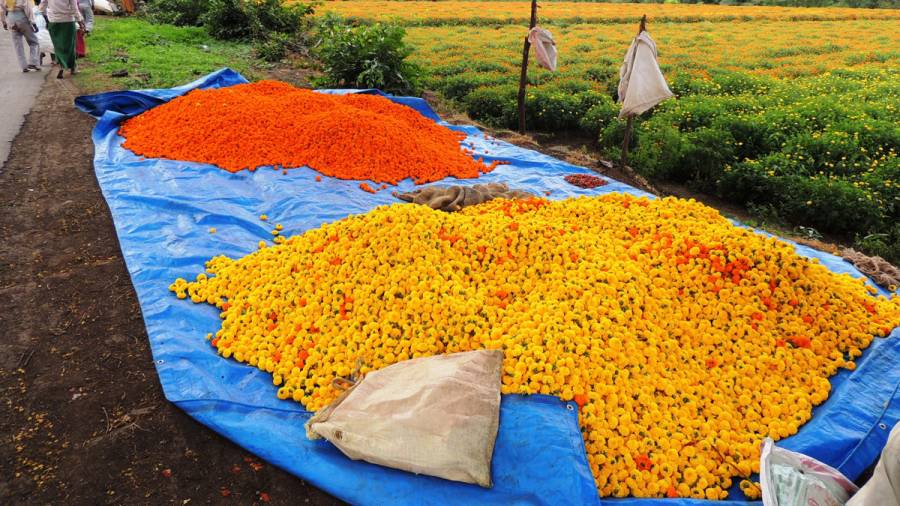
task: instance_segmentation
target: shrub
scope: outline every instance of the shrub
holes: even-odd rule
[[[879,233],[873,233],[863,236],[858,235],[854,243],[855,248],[871,256],[880,256],[895,265],[900,265],[900,224],[894,224],[894,226]]]
[[[293,45],[293,38],[287,34],[275,32],[267,40],[261,41],[255,44],[254,49],[258,57],[263,60],[269,62],[276,62],[285,58]]]
[[[460,100],[479,88],[501,84],[509,83],[513,80],[508,76],[492,74],[470,73],[464,73],[446,78],[438,83],[441,87],[441,91],[446,98]]]
[[[701,189],[708,191],[714,190],[723,168],[735,162],[735,149],[736,141],[727,130],[712,128],[703,128],[685,134],[682,141],[679,160],[680,178],[697,183]]]
[[[323,65],[324,76],[316,80],[316,84],[329,87],[346,86],[357,88],[377,88],[387,92],[404,94],[416,92],[421,71],[417,66],[406,60],[412,50],[404,42],[405,30],[398,26],[380,23],[366,26],[349,26],[335,16],[327,16],[320,25],[316,53]]]
[[[734,147],[734,156],[739,161],[761,157],[779,148],[777,144],[773,142],[773,138],[770,124],[761,119],[760,115],[753,114],[749,115],[729,115],[716,117],[711,123],[712,128],[728,131],[736,143]]]
[[[311,4],[295,3],[283,3],[279,0],[208,0],[206,12],[200,17],[204,25],[213,37],[224,40],[248,40],[267,41],[273,33],[297,34],[307,27],[307,18],[313,14],[313,8]]]
[[[868,198],[866,192],[844,180],[832,180],[825,178],[791,175],[777,178],[773,187],[772,197],[782,216],[790,222],[812,226],[821,231],[852,237],[854,231],[871,230],[879,226],[882,221],[881,210],[877,204]]]
[[[238,40],[249,39],[251,34],[251,25],[248,13],[243,7],[243,0],[208,0],[207,10],[203,15],[201,19],[208,32],[215,38],[223,40]]]
[[[207,0],[153,0],[152,2],[148,2],[141,12],[150,22],[161,24],[170,24],[180,26],[200,26],[202,23],[201,18],[206,11],[207,4]]]
[[[670,125],[658,125],[648,122],[644,122],[634,128],[634,134],[630,143],[632,147],[629,155],[632,165],[640,172],[650,177],[674,180],[686,180],[685,171],[681,164],[682,151],[685,149],[683,136],[679,134],[678,130]],[[615,141],[617,148],[624,139],[625,121],[619,121],[615,139],[609,138],[607,142]]]
[[[505,85],[486,87],[477,89],[468,95],[464,101],[467,114],[474,119],[481,121],[493,127],[506,128],[517,128],[517,85],[509,84]]]
[[[618,115],[620,108],[609,96],[602,95],[597,98],[597,102],[587,109],[583,116],[579,120],[579,126],[582,131],[592,135],[599,135],[600,131],[607,127],[611,122],[615,121]]]

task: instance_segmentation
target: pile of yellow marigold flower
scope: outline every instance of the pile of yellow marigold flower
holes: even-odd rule
[[[403,203],[327,224],[236,260],[215,256],[194,283],[179,279],[170,287],[178,296],[221,307],[222,326],[211,341],[220,354],[271,372],[280,398],[296,400],[315,411],[337,398],[332,379],[366,373],[409,358],[484,348],[505,350],[502,391],[507,394],[548,394],[577,403],[588,457],[601,496],[725,498],[733,477],[746,477],[758,470],[759,442],[767,435],[777,439],[793,435],[829,395],[829,377],[840,368],[850,368],[875,335],[883,336],[900,323],[900,298],[872,297],[862,281],[832,273],[815,261],[797,256],[792,246],[732,225],[714,210],[695,202],[669,198],[651,200],[615,194],[550,202],[541,198],[519,201],[497,200],[450,214]],[[753,485],[744,480],[745,491],[753,493]]]

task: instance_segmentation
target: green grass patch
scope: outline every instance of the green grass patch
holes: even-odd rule
[[[203,28],[152,24],[137,18],[100,17],[96,20],[94,31],[87,41],[88,56],[80,67],[81,72],[75,81],[85,93],[119,89],[156,88],[171,87],[189,82],[200,76],[224,67],[229,67],[241,73],[249,79],[262,77],[261,72],[255,68],[262,64],[256,60],[249,44],[218,41],[207,34]],[[123,70],[128,71],[128,77],[112,78],[111,73]]]

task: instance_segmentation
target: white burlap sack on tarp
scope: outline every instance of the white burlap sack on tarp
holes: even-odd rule
[[[306,424],[307,436],[311,439],[325,438],[350,458],[416,473],[491,487],[491,460],[499,422],[500,378],[503,356],[500,350],[479,350],[468,352],[420,358],[401,362],[368,374],[340,396],[334,403],[316,413]]]

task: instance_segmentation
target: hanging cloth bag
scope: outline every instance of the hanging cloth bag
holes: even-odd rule
[[[648,33],[644,31],[635,38],[628,50],[620,70],[620,81],[618,89],[619,102],[623,105],[618,118],[630,115],[639,115],[666,99],[673,96],[657,63],[657,46]]]
[[[532,27],[529,32],[527,39],[533,48],[539,65],[551,71],[555,71],[557,66],[557,50],[551,32],[545,29],[537,27]]]

